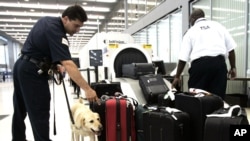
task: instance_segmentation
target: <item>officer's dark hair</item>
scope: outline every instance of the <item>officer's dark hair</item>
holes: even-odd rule
[[[193,26],[195,22],[197,19],[205,17],[205,14],[203,10],[201,9],[193,9],[193,11],[190,16],[189,21],[192,26]]]
[[[84,22],[88,20],[88,19],[87,15],[85,11],[81,6],[76,4],[77,5],[70,6],[62,13],[62,17],[69,16],[67,17],[71,20],[75,20],[77,19],[81,21],[82,22]]]

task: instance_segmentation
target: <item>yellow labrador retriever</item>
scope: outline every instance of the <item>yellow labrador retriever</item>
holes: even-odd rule
[[[72,141],[80,141],[80,137],[81,139],[81,141],[84,141],[84,137],[87,136],[91,137],[90,138],[90,141],[95,141],[95,135],[100,135],[103,128],[103,127],[100,121],[100,117],[99,114],[92,111],[84,103],[83,99],[81,98],[79,98],[79,99],[71,108],[72,115],[74,120],[75,124],[71,124],[72,136]]]

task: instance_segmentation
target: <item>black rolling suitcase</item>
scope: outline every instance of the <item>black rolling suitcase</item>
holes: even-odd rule
[[[131,64],[123,64],[122,67],[122,76],[125,77],[131,78],[134,79],[138,79],[139,77],[140,76],[149,74],[153,74],[155,73],[155,69],[152,63],[133,63]]]
[[[108,83],[104,82],[95,82],[90,84],[91,88],[95,90],[97,95],[99,98],[103,95],[111,96],[115,96],[113,95],[117,92],[122,93],[122,91],[121,87],[120,82],[112,82]]]
[[[175,95],[175,107],[180,110],[186,112],[190,115],[190,125],[192,130],[191,135],[191,140],[194,141],[201,141],[203,140],[204,126],[207,113],[208,114],[210,114],[219,109],[223,107],[223,100],[219,97],[215,95],[212,94],[208,95],[200,93],[196,94],[186,93],[179,93]]]
[[[235,105],[228,108],[222,108],[209,115],[206,116],[208,116],[205,123],[204,134],[204,141],[230,141],[230,126],[233,125],[249,125],[249,122],[248,122],[245,110],[238,105]]]
[[[150,106],[150,107],[146,105],[141,105],[141,104],[137,106],[135,110],[135,120],[136,136],[136,141],[145,141],[144,127],[143,123],[144,125],[143,120],[143,113],[147,112],[151,110],[156,110],[157,107],[155,106]]]
[[[190,138],[190,133],[188,133],[192,130],[190,128],[190,123],[189,116],[186,112],[167,110],[160,109],[156,110],[143,113],[143,122],[144,128],[145,141],[191,141]],[[174,109],[168,107],[165,109]]]
[[[162,75],[158,74],[151,74],[147,75],[144,75],[139,77],[139,84],[143,93],[144,96],[147,102],[147,104],[157,104],[158,102],[158,96],[162,94],[167,94],[168,90],[169,90],[163,79]]]
[[[135,120],[136,136],[136,141],[145,141],[144,133],[143,128],[143,113],[147,111],[148,111],[148,109],[142,105],[138,105],[136,109],[135,110]]]

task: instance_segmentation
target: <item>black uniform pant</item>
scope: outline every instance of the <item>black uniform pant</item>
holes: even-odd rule
[[[13,98],[14,108],[14,112],[12,122],[12,141],[26,141],[25,130],[25,125],[24,121],[28,113],[28,115],[30,120],[33,133],[35,141],[51,141],[49,138],[49,131],[50,103],[50,99],[51,99],[48,81],[48,75],[44,73],[40,75],[36,72],[40,69],[34,64],[26,60],[18,59],[14,66],[14,72],[13,76],[14,86],[14,94]]]
[[[225,59],[223,56],[219,55],[220,56],[212,57],[202,57],[198,59],[193,61],[189,70],[189,73],[190,77],[188,81],[188,87],[191,88],[195,88],[202,89],[217,95],[224,99],[226,90],[227,82],[227,68],[226,64]]]

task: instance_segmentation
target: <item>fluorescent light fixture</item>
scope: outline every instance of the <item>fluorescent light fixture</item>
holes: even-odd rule
[[[106,25],[117,25],[115,26],[120,25],[126,25],[124,23],[114,22],[110,22]]]
[[[36,9],[40,9],[47,10],[45,9],[54,10],[64,10],[69,6],[67,5],[60,5],[56,4],[58,5],[47,4],[43,4],[37,3],[39,4],[25,3],[18,3],[20,2],[14,3],[10,3],[0,2],[1,7],[5,7],[22,8]],[[84,10],[87,11],[92,11],[105,12],[109,12],[110,10],[109,8],[103,7],[93,7],[83,6]]]
[[[94,30],[97,30],[99,28],[96,26],[84,26],[80,28],[83,29],[87,29],[92,30],[90,29]]]
[[[80,30],[79,33],[87,34],[88,33],[95,33],[95,31],[89,30]]]
[[[108,30],[124,30],[126,28],[114,27],[107,27]]]
[[[30,25],[16,24],[0,24],[0,27],[11,28],[15,27],[13,28],[20,28],[18,27],[23,28],[32,28],[33,26],[34,25]]]
[[[101,23],[102,22],[92,21],[88,21],[83,23],[85,24],[83,25],[100,25]]]
[[[0,11],[0,15],[8,16],[12,15],[10,16],[21,16],[28,17],[26,16],[37,17],[42,17],[46,16],[59,17],[61,16],[61,13],[49,13],[45,12],[47,13],[43,12],[24,12],[8,11]],[[88,19],[95,19],[99,18],[100,19],[104,19],[105,17],[101,15],[96,15],[90,14],[92,15],[88,15]]]
[[[13,18],[15,19],[11,18],[13,19],[1,19],[1,22],[16,23],[16,22],[20,23],[18,22],[29,23],[33,23],[33,24],[37,22],[38,19],[24,19],[18,18],[20,19]],[[101,23],[102,22],[92,21],[88,21],[83,23],[86,25],[100,25]]]
[[[125,17],[112,17],[112,20],[125,20]],[[137,21],[139,19],[137,18],[132,18],[128,17],[128,20],[133,21]]]
[[[16,33],[7,32],[8,35],[19,36],[27,36],[29,34],[27,33],[18,33],[14,32]]]
[[[147,5],[153,5],[154,6],[159,4],[160,3],[162,2],[151,2],[143,0],[138,0],[136,1],[128,1],[128,4],[134,4]]]
[[[118,0],[92,0],[92,1],[97,2],[101,2],[112,3],[116,2]],[[91,0],[89,0],[90,2]]]
[[[94,35],[92,34],[83,34],[82,37],[92,37]],[[68,39],[74,38],[76,35],[76,34],[72,36],[69,36],[67,33]]]
[[[2,31],[7,32],[29,32],[31,30],[29,29],[2,29]]]
[[[131,13],[143,14],[147,14],[146,13],[145,11],[137,10],[133,9],[135,10],[129,10],[126,12]],[[125,13],[125,10],[123,9],[121,9],[116,12],[120,13]]]
[[[11,16],[9,15],[14,16],[23,16],[28,17],[26,16],[37,17],[50,16],[57,17],[62,15],[59,13],[51,13],[37,12],[22,12],[8,11],[1,11],[0,14],[1,15]]]
[[[37,21],[38,20],[26,19],[15,19],[11,18],[13,19],[1,19],[1,22],[17,22],[30,23],[36,23]]]

